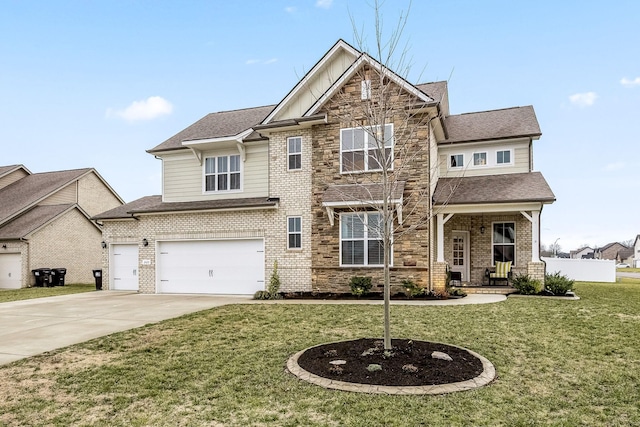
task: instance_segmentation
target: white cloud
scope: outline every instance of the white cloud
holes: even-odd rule
[[[579,93],[569,96],[569,99],[571,103],[580,107],[588,107],[593,105],[598,97],[598,95],[594,92],[587,92],[585,93]]]
[[[621,79],[620,82],[623,86],[629,87],[640,86],[640,77],[636,77],[635,79],[629,79],[625,77]]]
[[[117,117],[131,122],[135,121],[152,120],[161,116],[171,114],[173,110],[173,106],[170,102],[159,96],[153,96],[143,100],[134,102],[124,109],[120,110],[108,109],[106,115],[108,118]]]
[[[252,65],[260,62],[260,60],[254,59],[250,59],[245,62],[246,65]]]
[[[626,167],[626,163],[624,162],[613,162],[615,163],[611,163],[607,164],[604,168],[604,171],[608,172],[617,171],[624,169]]]
[[[264,64],[271,64],[277,62],[277,58],[272,58],[264,62]]]
[[[288,13],[292,14],[290,13],[295,13],[297,9],[298,8],[291,6],[285,7],[284,11]]]
[[[316,3],[316,7],[327,9],[328,9],[332,6],[333,0],[317,0]]]

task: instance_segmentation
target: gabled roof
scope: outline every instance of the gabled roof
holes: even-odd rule
[[[159,195],[147,196],[105,212],[91,218],[97,221],[113,219],[122,219],[133,218],[137,215],[142,214],[185,212],[220,210],[247,209],[254,208],[271,208],[276,207],[278,203],[278,199],[272,199],[263,197],[213,200],[186,202],[162,202],[162,196]]]
[[[95,171],[90,168],[71,170],[31,174],[1,189],[0,190],[0,225],[3,224],[34,206],[45,198],[86,174]]]
[[[532,106],[526,106],[495,110],[452,115],[445,118],[445,122],[448,132],[448,138],[439,144],[480,141],[521,137],[538,138],[541,134],[538,122]]]
[[[550,203],[555,202],[555,196],[544,178],[540,172],[505,174],[455,178],[439,178],[434,195],[434,204],[439,205],[448,205],[535,202]]]
[[[8,240],[25,238],[27,236],[53,220],[60,215],[77,206],[73,204],[63,204],[61,205],[48,205],[35,207],[15,219],[0,227],[0,239]]]
[[[211,113],[196,122],[147,152],[152,153],[186,148],[181,143],[189,141],[229,137],[230,138],[238,135],[250,129],[262,121],[273,109],[275,105],[267,105],[267,106]]]
[[[27,174],[31,174],[31,172],[26,168],[22,165],[9,165],[7,166],[0,166],[0,178],[3,176],[8,174],[14,171],[19,169],[23,169]]]

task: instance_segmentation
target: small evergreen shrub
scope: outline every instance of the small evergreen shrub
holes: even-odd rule
[[[545,275],[545,288],[555,295],[564,295],[573,288],[574,281],[569,279],[567,276],[559,274],[561,272],[556,272],[554,273]]]
[[[351,293],[356,296],[362,296],[366,294],[371,290],[372,286],[372,277],[357,276],[353,276],[350,281],[350,285]]]
[[[425,292],[425,288],[419,286],[409,279],[406,279],[402,281],[402,285],[405,290],[407,296],[410,297],[415,297],[423,295]]]
[[[280,285],[281,285],[278,272],[278,265],[277,260],[275,260],[273,269],[267,289],[270,299],[279,299],[282,297],[279,293]]]
[[[253,299],[258,300],[266,300],[270,299],[270,295],[268,291],[264,290],[258,290],[260,291],[256,291],[253,297]]]
[[[512,281],[512,286],[517,289],[520,293],[524,295],[528,295],[537,294],[541,292],[543,288],[543,284],[539,280],[531,278],[529,275],[523,274],[525,275],[517,275]]]

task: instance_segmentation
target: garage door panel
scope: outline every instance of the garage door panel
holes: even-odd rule
[[[0,254],[0,288],[5,289],[17,289],[21,288],[22,276],[22,263],[21,254],[17,253]]]
[[[252,294],[257,290],[264,289],[264,253],[262,240],[221,240],[217,241],[197,241],[159,242],[158,277],[158,293],[197,293],[220,294]]]

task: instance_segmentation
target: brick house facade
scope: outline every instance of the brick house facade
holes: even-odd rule
[[[539,258],[540,212],[556,199],[541,174],[532,170],[532,141],[541,136],[532,106],[451,116],[446,82],[413,85],[340,39],[278,104],[210,114],[148,152],[163,160],[163,195],[144,198],[93,217],[103,225],[103,237],[109,248],[102,253],[107,286],[118,288],[117,278],[128,270],[115,253],[130,244],[139,273],[132,286],[142,292],[191,292],[234,293],[233,276],[224,276],[225,253],[241,240],[246,240],[236,258],[246,259],[246,266],[239,264],[237,275],[253,290],[264,289],[276,260],[283,291],[322,291],[347,292],[351,276],[371,276],[377,286],[382,283],[380,240],[371,225],[379,220],[382,162],[387,155],[394,158],[390,170],[392,189],[387,200],[394,216],[391,280],[397,291],[404,278],[424,287],[441,288],[445,284],[447,268],[460,273],[465,283],[482,284],[486,269],[499,260],[512,260],[514,273],[544,277],[544,265]],[[391,95],[384,120],[371,122],[367,112],[382,105],[381,88]],[[372,148],[379,137],[383,151]],[[258,274],[244,276],[245,268]]]

